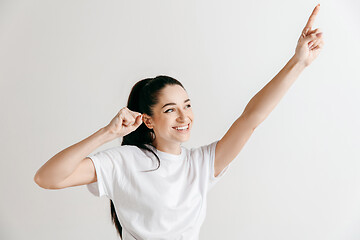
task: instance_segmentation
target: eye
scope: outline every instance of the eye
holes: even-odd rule
[[[167,110],[163,113],[167,113],[171,110],[172,112],[174,109],[172,108]],[[189,108],[192,106],[189,104],[187,105],[185,106]]]

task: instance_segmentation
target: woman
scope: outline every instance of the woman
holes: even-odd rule
[[[183,85],[175,79],[167,76],[159,76],[142,80],[136,83],[132,89],[126,107],[122,108],[109,124],[87,138],[58,153],[43,165],[37,172],[34,179],[39,186],[48,189],[60,189],[73,186],[86,185],[95,196],[106,196],[110,199],[111,215],[119,235],[124,239],[197,239],[206,213],[206,194],[227,171],[232,160],[237,156],[256,128],[270,113],[302,71],[316,58],[323,46],[322,34],[319,29],[311,30],[315,17],[319,10],[318,4],[311,15],[299,39],[294,55],[280,72],[260,91],[252,98],[241,115],[221,139],[201,147],[188,149],[180,145],[189,139],[191,129],[194,123],[194,117],[191,107],[191,102]],[[100,146],[119,137],[123,137],[122,145],[89,155]]]

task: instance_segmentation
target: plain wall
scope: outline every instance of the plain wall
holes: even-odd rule
[[[298,1],[279,0],[271,1],[202,0],[102,1],[68,1],[0,0],[0,7],[0,144],[1,148],[0,173],[1,202],[0,207],[0,239],[9,240],[32,239],[40,240],[81,239],[118,239],[115,227],[111,224],[109,200],[105,197],[97,199],[83,186],[57,190],[45,190],[36,185],[33,178],[37,170],[56,153],[82,140],[106,125],[126,103],[128,95],[134,83],[144,78],[165,74],[176,78],[183,83],[191,99],[195,120],[190,140],[183,145],[189,148],[200,146],[221,138],[240,115],[251,98],[277,74],[294,53],[298,38],[317,2],[308,0]],[[350,240],[360,239],[360,174],[359,143],[360,31],[359,2],[354,0],[323,0],[314,27],[323,29],[325,45],[318,58],[302,73],[267,119],[257,128],[224,177],[209,193],[206,219],[201,229],[200,239],[289,240],[305,239]],[[98,148],[95,152],[121,144],[117,139]]]

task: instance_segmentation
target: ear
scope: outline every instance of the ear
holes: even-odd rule
[[[142,119],[144,124],[150,129],[154,128],[153,127],[152,125],[152,121],[151,117],[146,114],[143,114],[143,119]]]

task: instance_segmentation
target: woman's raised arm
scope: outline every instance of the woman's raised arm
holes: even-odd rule
[[[301,73],[318,55],[324,44],[322,34],[319,29],[311,30],[313,24],[320,7],[319,3],[314,9],[305,27],[302,32],[297,44],[294,56],[289,61],[277,75],[250,100],[241,116],[237,119],[216,146],[215,157],[215,175],[223,170],[239,153],[252,134],[255,128],[266,119]]]
[[[78,167],[83,160],[93,151],[111,139],[111,134],[104,128],[102,128],[90,136],[79,142],[61,151],[55,155],[42,166],[36,173],[34,177],[34,181],[41,187],[47,189],[56,189],[60,188],[59,185],[62,182],[72,174]]]
[[[320,5],[317,5],[313,11],[305,27],[302,32],[297,44],[294,56],[293,56],[278,74],[250,100],[244,111],[247,115],[253,126],[256,127],[262,122],[263,122],[276,106],[291,86],[306,67],[310,65],[313,60],[317,57],[324,44],[322,34],[319,29],[311,30],[315,17],[319,10]]]
[[[91,162],[85,158],[96,149],[107,142],[126,135],[134,130],[141,125],[142,121],[141,114],[130,110],[124,106],[106,127],[102,128],[90,136],[83,140],[65,149],[58,153],[45,163],[37,172],[34,177],[34,181],[41,187],[48,189],[57,189],[77,185],[80,183],[84,184],[89,183],[95,178],[94,168],[89,166]]]

